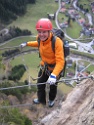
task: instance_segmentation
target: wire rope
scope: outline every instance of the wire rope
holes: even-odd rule
[[[56,81],[59,83],[65,82],[73,80],[77,80],[80,81],[84,79],[90,79],[94,80],[94,78],[91,74],[91,76],[83,77],[69,78],[70,79],[66,78],[64,79],[62,78],[63,79]],[[49,84],[46,82],[42,83],[40,83],[34,84],[36,83],[32,84],[32,83],[28,85],[17,86],[13,86],[4,88],[0,88],[0,91],[5,90],[7,90],[17,88],[21,88],[30,86],[34,86],[38,85],[36,86],[44,84]]]
[[[0,48],[0,50],[10,49],[17,48],[21,48],[18,46],[15,46],[11,47],[6,47]]]
[[[26,103],[28,104],[22,104],[12,105],[8,105],[0,106],[0,109],[13,108],[21,107],[25,107],[32,106],[32,104],[30,103]]]

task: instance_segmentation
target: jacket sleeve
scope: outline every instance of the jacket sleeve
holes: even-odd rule
[[[38,42],[36,41],[28,41],[27,44],[27,46],[36,47],[38,47]]]
[[[62,70],[63,70],[65,62],[64,53],[63,43],[60,38],[56,38],[55,47],[55,56],[56,64],[54,69],[52,73],[56,75],[57,77]]]

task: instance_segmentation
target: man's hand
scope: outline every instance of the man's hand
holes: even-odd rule
[[[26,46],[28,44],[25,42],[21,44],[20,43],[20,47],[22,47],[22,48]]]
[[[56,75],[55,75],[51,73],[51,74],[48,79],[47,82],[48,83],[51,85],[55,84],[56,82]]]

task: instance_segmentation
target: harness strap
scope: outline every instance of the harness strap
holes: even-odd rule
[[[43,71],[41,72],[45,72],[49,77],[51,73],[51,72],[48,68],[48,67],[53,68],[55,67],[55,64],[48,64],[45,62],[43,67],[41,64],[40,69]]]
[[[56,64],[47,64],[50,68],[54,68]]]

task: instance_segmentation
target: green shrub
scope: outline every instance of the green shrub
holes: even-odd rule
[[[23,75],[26,70],[23,64],[19,64],[21,65],[15,66],[13,67],[11,73],[8,78],[10,80],[15,80],[13,81],[19,80],[20,80],[20,79]]]
[[[32,121],[26,117],[26,116],[21,114],[19,111],[19,109],[15,108],[14,108],[4,108],[0,109],[0,123],[5,124],[7,123],[8,125],[12,124],[13,125],[32,125]],[[8,106],[7,105],[4,101],[5,104],[3,104],[7,106],[6,107]]]

